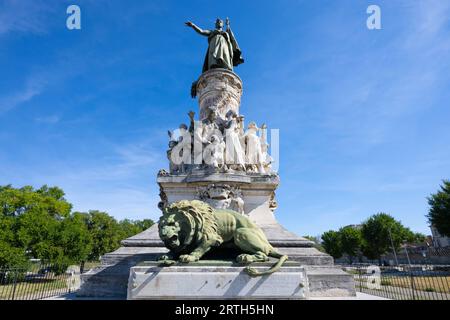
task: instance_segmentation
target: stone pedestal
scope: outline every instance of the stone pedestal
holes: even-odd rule
[[[274,217],[274,211],[276,204],[274,203],[275,191],[279,183],[279,178],[277,174],[267,175],[248,175],[244,173],[206,173],[203,171],[199,170],[186,174],[158,176],[157,181],[160,186],[161,190],[168,203],[172,203],[182,200],[202,200],[217,208],[238,210],[233,206],[233,202],[238,196],[242,207],[241,213],[247,216],[256,223],[261,226],[277,223]],[[303,239],[304,243],[311,243],[309,240]]]
[[[168,251],[159,238],[157,224],[142,233],[123,241],[123,247],[102,257],[100,267],[81,275],[81,287],[77,294],[81,297],[105,297],[119,299],[127,299],[128,283],[131,269],[145,261],[155,261],[159,256]],[[278,252],[289,255],[289,262],[295,262],[303,267],[306,275],[308,288],[308,297],[347,297],[356,295],[353,276],[334,266],[332,257],[319,251],[308,244],[302,242],[302,238],[288,231],[278,224],[262,227],[269,240],[276,248]]]
[[[293,299],[305,299],[308,295],[308,287],[305,269],[297,263],[287,263],[276,273],[260,277],[251,277],[245,273],[244,267],[229,262],[215,261],[201,261],[187,265],[161,267],[153,262],[145,262],[131,269],[129,278],[127,299],[131,300],[190,299],[200,300],[207,299]],[[258,263],[253,265],[257,269],[266,269],[270,267],[271,263]]]

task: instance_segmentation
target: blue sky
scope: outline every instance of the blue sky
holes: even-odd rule
[[[281,223],[299,234],[318,235],[324,231],[359,222],[380,211],[389,213],[414,230],[429,234],[426,218],[428,195],[437,190],[442,179],[450,177],[450,90],[450,1],[379,0],[231,1],[222,2],[202,1],[35,0],[31,1],[0,0],[0,184],[11,184],[15,186],[48,184],[62,187],[76,210],[100,209],[120,219],[158,218],[156,172],[166,166],[167,131],[186,121],[188,109],[197,110],[197,102],[189,97],[190,84],[200,74],[207,42],[182,24],[189,19],[203,28],[212,28],[216,17],[230,17],[233,30],[243,51],[245,63],[235,69],[245,83],[241,111],[247,118],[280,130],[280,186],[277,192],[278,208],[275,215]],[[80,5],[83,29],[70,31],[66,28],[66,7],[71,4]],[[382,14],[382,30],[368,30],[366,8],[370,4],[380,5]]]

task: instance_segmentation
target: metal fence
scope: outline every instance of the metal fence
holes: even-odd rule
[[[441,247],[417,246],[415,247],[403,247],[399,250],[395,251],[387,252],[381,256],[381,262],[385,265],[395,265],[399,264],[410,265],[408,264],[416,265],[420,264],[433,265],[450,265],[450,247]],[[378,259],[372,260],[364,257],[360,251],[359,254],[351,257],[345,254],[342,257],[335,259],[335,263],[347,265],[353,261],[353,263],[362,264],[373,264],[377,265],[380,261]]]
[[[450,300],[450,266],[432,265],[413,265],[387,266],[363,265],[353,265],[349,266],[343,266],[343,270],[350,273],[354,276],[356,290],[360,292],[396,300]]]
[[[39,300],[62,295],[75,291],[79,285],[79,272],[70,268],[64,268],[54,265],[34,265],[28,268],[0,268],[0,300]]]

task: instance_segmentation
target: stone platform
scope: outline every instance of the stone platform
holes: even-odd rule
[[[82,286],[76,295],[80,297],[126,299],[128,282],[131,269],[146,261],[155,261],[161,254],[168,252],[158,236],[157,224],[142,233],[123,241],[122,247],[115,251],[104,255],[101,260],[101,266],[81,275]],[[309,297],[318,297],[355,296],[355,289],[352,276],[334,265],[332,257],[315,249],[309,241],[290,232],[277,223],[261,226],[270,241],[279,252],[289,256],[288,263],[295,262],[304,267],[307,278]]]
[[[221,261],[200,261],[186,265],[178,265],[167,267],[162,267],[156,262],[145,262],[131,268],[129,278],[127,299],[131,300],[190,299],[196,300],[209,299],[284,299],[295,300],[308,298],[308,287],[305,269],[297,263],[287,263],[276,273],[260,277],[251,277],[244,271],[244,267],[231,262]],[[256,263],[251,265],[259,271],[269,269],[272,263]]]

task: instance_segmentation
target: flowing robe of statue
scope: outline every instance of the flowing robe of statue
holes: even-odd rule
[[[225,142],[221,141],[219,137],[217,135],[213,135],[211,138],[211,146],[210,144],[211,150],[211,160],[213,166],[217,169],[221,167],[225,162],[225,149],[226,147]]]
[[[226,31],[216,30],[209,30],[208,41],[209,45],[206,54],[203,66],[202,73],[213,68],[223,68],[233,70],[233,66],[236,66],[244,62],[243,61],[241,51],[233,34],[230,28]]]
[[[240,143],[238,127],[236,119],[235,118],[230,120],[225,130],[226,148],[226,164],[235,164],[240,166],[245,167],[245,153]]]
[[[246,139],[246,159],[248,164],[257,165],[262,165],[264,161],[264,159],[261,146],[260,138],[256,135],[257,129],[254,127],[249,127],[249,128],[245,135]]]

